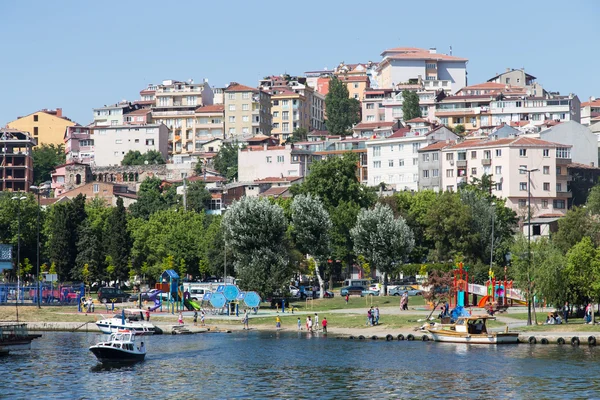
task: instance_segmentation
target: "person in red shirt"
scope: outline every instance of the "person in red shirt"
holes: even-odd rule
[[[322,325],[323,333],[327,333],[327,320],[325,316],[322,321]]]

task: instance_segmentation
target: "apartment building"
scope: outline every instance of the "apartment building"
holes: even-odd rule
[[[169,155],[168,149],[169,133],[169,129],[163,124],[149,124],[147,125],[131,125],[109,126],[93,127],[91,138],[93,139],[94,151],[94,164],[98,166],[109,166],[120,165],[124,155],[131,151],[138,151],[143,154],[150,150],[155,150],[160,152],[166,161]]]
[[[225,127],[224,122],[225,118],[224,105],[220,104],[221,105],[211,105],[199,107],[195,110],[195,126],[194,135],[195,145],[194,150],[199,151],[201,144],[207,141],[215,139],[224,139],[224,131]]]
[[[93,126],[111,126],[124,125],[125,121],[125,115],[131,112],[141,109],[141,105],[125,101],[122,102],[104,106],[93,109]]]
[[[0,128],[0,159],[0,191],[20,192],[28,192],[33,184],[33,169],[32,148],[37,145],[36,139],[28,132],[10,128]]]
[[[75,163],[92,164],[95,159],[95,154],[94,141],[90,127],[77,126],[67,127],[64,134],[64,143],[65,147],[66,163]]]
[[[76,125],[76,123],[63,116],[61,107],[54,110],[43,109],[25,116],[19,117],[15,120],[8,123],[6,127],[23,132],[29,132],[38,145],[47,144],[53,144],[56,146],[63,144],[64,132],[67,127]]]
[[[435,48],[425,49],[406,47],[388,49],[381,53],[382,59],[376,67],[378,88],[391,88],[400,83],[416,83],[420,81],[427,81],[427,87],[436,90],[440,89],[453,94],[463,87],[467,85],[467,74],[466,65],[469,59],[438,53]]]
[[[539,139],[526,137],[501,139],[470,139],[442,148],[440,172],[444,190],[456,190],[462,184],[468,183],[474,178],[480,179],[484,175],[491,175],[494,183],[493,194],[506,200],[506,205],[516,211],[521,218],[527,215],[527,201],[529,192],[528,175],[524,170],[531,170],[531,200],[532,216],[549,215],[565,215],[568,205],[568,201],[571,197],[567,184],[568,180],[567,167],[571,162],[571,146],[554,143]]]
[[[507,96],[504,95],[490,102],[491,124],[497,126],[504,123],[508,124],[512,122],[529,121],[534,125],[541,125],[547,120],[564,122],[569,121],[580,122],[581,108],[581,104],[579,98],[575,95],[571,94],[567,96],[563,96],[551,94],[551,97]]]
[[[496,98],[494,95],[485,94],[481,95],[471,95],[449,96],[436,103],[435,118],[440,124],[448,125],[451,129],[461,124],[468,132],[479,128],[492,126],[492,119],[491,104]]]
[[[195,128],[196,117],[195,112],[198,107],[212,105],[214,98],[214,93],[206,79],[201,83],[196,83],[192,80],[185,82],[173,80],[164,80],[161,85],[156,85],[154,96],[155,96],[155,104],[151,107],[153,121],[158,124],[164,124],[173,132],[170,136],[168,150],[170,155],[181,154],[189,154],[193,152],[195,148],[194,140],[195,138]]]
[[[546,93],[541,84],[536,81],[536,77],[525,72],[524,68],[516,69],[506,68],[506,71],[502,73],[497,73],[494,77],[490,78],[487,82],[499,84],[507,86],[522,87],[528,96],[539,97],[544,97]]]
[[[224,90],[225,122],[225,134],[227,138],[237,138],[239,139],[260,134],[270,135],[272,126],[271,107],[271,102],[270,95],[264,91],[237,83],[233,82]]]
[[[446,127],[440,126],[423,135],[405,128],[398,130],[390,136],[366,141],[368,165],[368,186],[374,186],[384,183],[397,190],[411,190],[415,191],[419,189],[419,150],[435,142],[457,139],[457,135]]]
[[[441,157],[442,159],[442,150],[447,147],[456,143],[454,140],[447,140],[435,142],[419,149],[418,177],[418,190],[431,190],[437,193],[441,190],[443,190],[442,181],[442,177],[440,173],[442,170]]]
[[[304,177],[307,171],[304,165],[297,160],[292,159],[292,145],[269,146],[265,144],[257,146],[252,145],[238,149],[238,180],[241,182],[249,182],[270,177]]]
[[[442,90],[433,91],[426,89],[422,82],[415,84],[403,84],[397,85],[392,89],[367,89],[362,103],[362,122],[370,123],[375,121],[386,122],[403,122],[403,92],[407,90],[416,92],[419,98],[419,104],[422,117],[431,121],[435,121],[435,110],[437,102],[446,97],[446,93]]]
[[[593,122],[597,122],[600,118],[600,100],[594,97],[590,97],[589,101],[581,103],[581,111],[580,109],[581,117],[581,123],[588,126],[592,124]]]

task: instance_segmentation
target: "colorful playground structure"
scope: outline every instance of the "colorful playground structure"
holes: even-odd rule
[[[0,304],[37,304],[39,295],[40,304],[78,304],[85,291],[85,287],[84,283],[70,283],[54,284],[45,282],[40,284],[39,289],[34,285],[22,286],[13,283],[5,284],[0,284]]]
[[[183,291],[183,285],[178,274],[173,270],[166,270],[161,275],[161,283],[156,283],[154,292],[149,296],[149,300],[154,302],[154,306],[149,308],[152,312],[157,309],[163,310],[163,306],[166,306],[168,312],[175,313],[186,309],[199,311],[204,309],[204,307],[210,305],[213,311],[223,314],[231,315],[232,314],[239,315],[239,307],[242,302],[248,307],[256,310],[260,306],[261,299],[258,293],[252,291],[246,292],[241,291],[236,285],[228,284],[218,285],[214,293],[210,292],[204,294],[201,300],[197,301],[192,300],[188,291]],[[161,301],[161,293],[168,293],[166,301]]]

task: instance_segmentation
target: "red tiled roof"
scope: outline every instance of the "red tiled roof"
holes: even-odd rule
[[[510,124],[508,125],[513,126],[522,127],[530,124],[530,121],[510,121]]]
[[[445,141],[439,141],[422,148],[418,150],[420,152],[425,151],[429,151],[440,150],[448,146],[453,146],[456,142],[452,140],[447,142]]]
[[[186,178],[188,182],[200,181],[210,183],[227,181],[227,179],[223,177],[217,176],[213,176],[207,175],[206,177],[203,175],[195,175],[197,176],[192,176],[188,178]],[[172,182],[182,182],[182,180],[177,180],[175,181],[169,181]]]
[[[138,100],[133,102],[134,104],[147,105],[154,105],[155,103],[155,101],[153,100]]]
[[[561,121],[551,120],[545,120],[543,124],[541,125],[548,126],[555,126],[561,123]]]
[[[523,137],[518,137],[516,138],[508,138],[493,140],[477,139],[466,140],[449,147],[452,149],[456,149],[480,147],[494,147],[503,146],[526,147],[573,147],[569,145],[560,144],[535,138]]]
[[[442,61],[468,61],[468,59],[444,54],[440,53],[432,53],[426,49],[407,47],[399,47],[385,50],[381,55],[383,56],[386,53],[393,53],[387,56],[388,58],[395,59],[422,59]]]
[[[408,123],[424,123],[431,124],[431,122],[423,118],[417,117],[418,118],[414,118],[404,122]]]
[[[263,134],[259,134],[257,135],[246,139],[246,142],[251,143],[258,142],[262,142],[266,141],[270,139],[270,136],[268,136]]]
[[[405,137],[407,133],[411,132],[410,131],[410,128],[406,127],[398,129],[390,136],[387,138],[398,138]]]
[[[339,75],[338,77],[341,81],[346,82],[369,82],[369,78],[366,75],[362,76],[355,76],[349,75],[351,76],[345,75]]]
[[[362,123],[362,122],[358,124],[353,128],[359,130],[363,129],[367,130],[368,129],[374,129],[387,127],[391,127],[396,123],[394,122],[382,122],[366,123]]]
[[[499,83],[491,82],[486,82],[482,83],[468,86],[462,88],[461,91],[472,89],[504,89],[507,85]]]
[[[595,99],[597,100],[594,100],[586,102],[582,102],[581,104],[581,108],[589,106],[596,107],[600,107],[600,99]]]
[[[284,195],[289,191],[290,187],[288,186],[275,186],[277,187],[272,187],[267,190],[259,195],[259,196],[264,197],[276,197],[274,198],[280,197]]]
[[[228,92],[247,92],[249,91],[257,93],[259,92],[259,89],[250,87],[248,86],[242,85],[236,82],[231,82],[229,86],[223,91]]]
[[[205,106],[199,107],[194,111],[197,113],[212,113],[223,112],[224,110],[224,105],[209,105]]]
[[[140,109],[132,111],[128,113],[125,114],[127,115],[143,115],[147,114],[151,112],[151,110],[146,108],[147,109]]]
[[[255,180],[254,183],[270,183],[289,182],[293,182],[297,180],[302,179],[302,177],[294,176],[286,176],[284,177],[269,177]]]

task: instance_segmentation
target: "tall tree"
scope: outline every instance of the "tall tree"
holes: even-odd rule
[[[149,150],[143,154],[136,150],[131,150],[125,154],[121,163],[124,166],[132,165],[157,164],[165,164],[165,160],[160,152],[156,150]]]
[[[226,177],[230,182],[238,178],[238,152],[239,146],[237,142],[224,142],[213,160],[214,167],[218,172]]]
[[[131,240],[127,226],[127,214],[121,197],[118,197],[116,206],[110,210],[107,221],[107,226],[105,238],[106,244],[105,243],[106,254],[110,256],[115,267],[114,275],[120,282],[128,279],[128,268],[131,245]]]
[[[364,209],[359,212],[355,226],[351,231],[355,252],[360,255],[364,256],[371,266],[383,273],[384,279],[384,294],[387,293],[387,286],[388,276],[394,269],[396,264],[401,264],[411,251],[414,245],[413,233],[402,217],[394,218],[393,211],[387,206],[379,203],[372,209]]]
[[[403,100],[402,106],[403,112],[403,120],[406,121],[410,120],[414,118],[418,118],[422,116],[419,104],[419,97],[416,92],[412,91],[404,90],[402,94]]]
[[[287,222],[281,208],[265,199],[250,197],[243,197],[242,199],[233,203],[223,218],[222,223],[224,230],[227,249],[231,251],[234,261],[235,270],[243,288],[247,290],[255,290],[260,293],[263,298],[284,287],[292,275],[285,242],[287,226]]]
[[[308,137],[308,129],[301,127],[303,128],[298,128],[293,131],[291,136],[288,137],[286,141],[288,143],[294,143],[304,141],[306,141]]]
[[[343,135],[347,134],[352,126],[360,121],[360,101],[349,97],[349,93],[345,83],[344,83],[334,76],[329,83],[329,91],[325,99],[327,120],[326,121],[327,130],[332,134],[337,135]]]
[[[589,214],[589,209],[582,207],[574,207],[568,211],[564,217],[558,220],[558,231],[552,237],[553,243],[565,254],[575,245],[581,241],[586,236],[593,238],[596,245],[600,244],[598,240],[599,226]]]
[[[295,197],[291,205],[292,213],[292,235],[297,247],[303,254],[311,256],[315,262],[315,273],[319,282],[321,298],[325,294],[324,281],[320,271],[320,263],[323,263],[330,253],[330,232],[332,225],[329,215],[318,198],[309,195],[299,195]]]
[[[64,164],[66,160],[66,156],[64,151],[64,147],[62,144],[57,146],[53,144],[42,144],[42,145],[35,147],[32,152],[33,165],[34,169],[34,182],[36,186],[44,182],[50,180],[52,171],[59,165]]]
[[[146,178],[141,184],[138,193],[138,199],[136,203],[133,204],[128,208],[134,217],[148,219],[150,215],[158,211],[168,209],[177,203],[179,199],[173,186],[167,187],[163,186],[162,181],[156,177]]]
[[[211,194],[206,188],[204,183],[200,181],[195,181],[190,183],[187,187],[187,209],[197,212],[202,212],[208,208],[210,204],[211,198]]]

